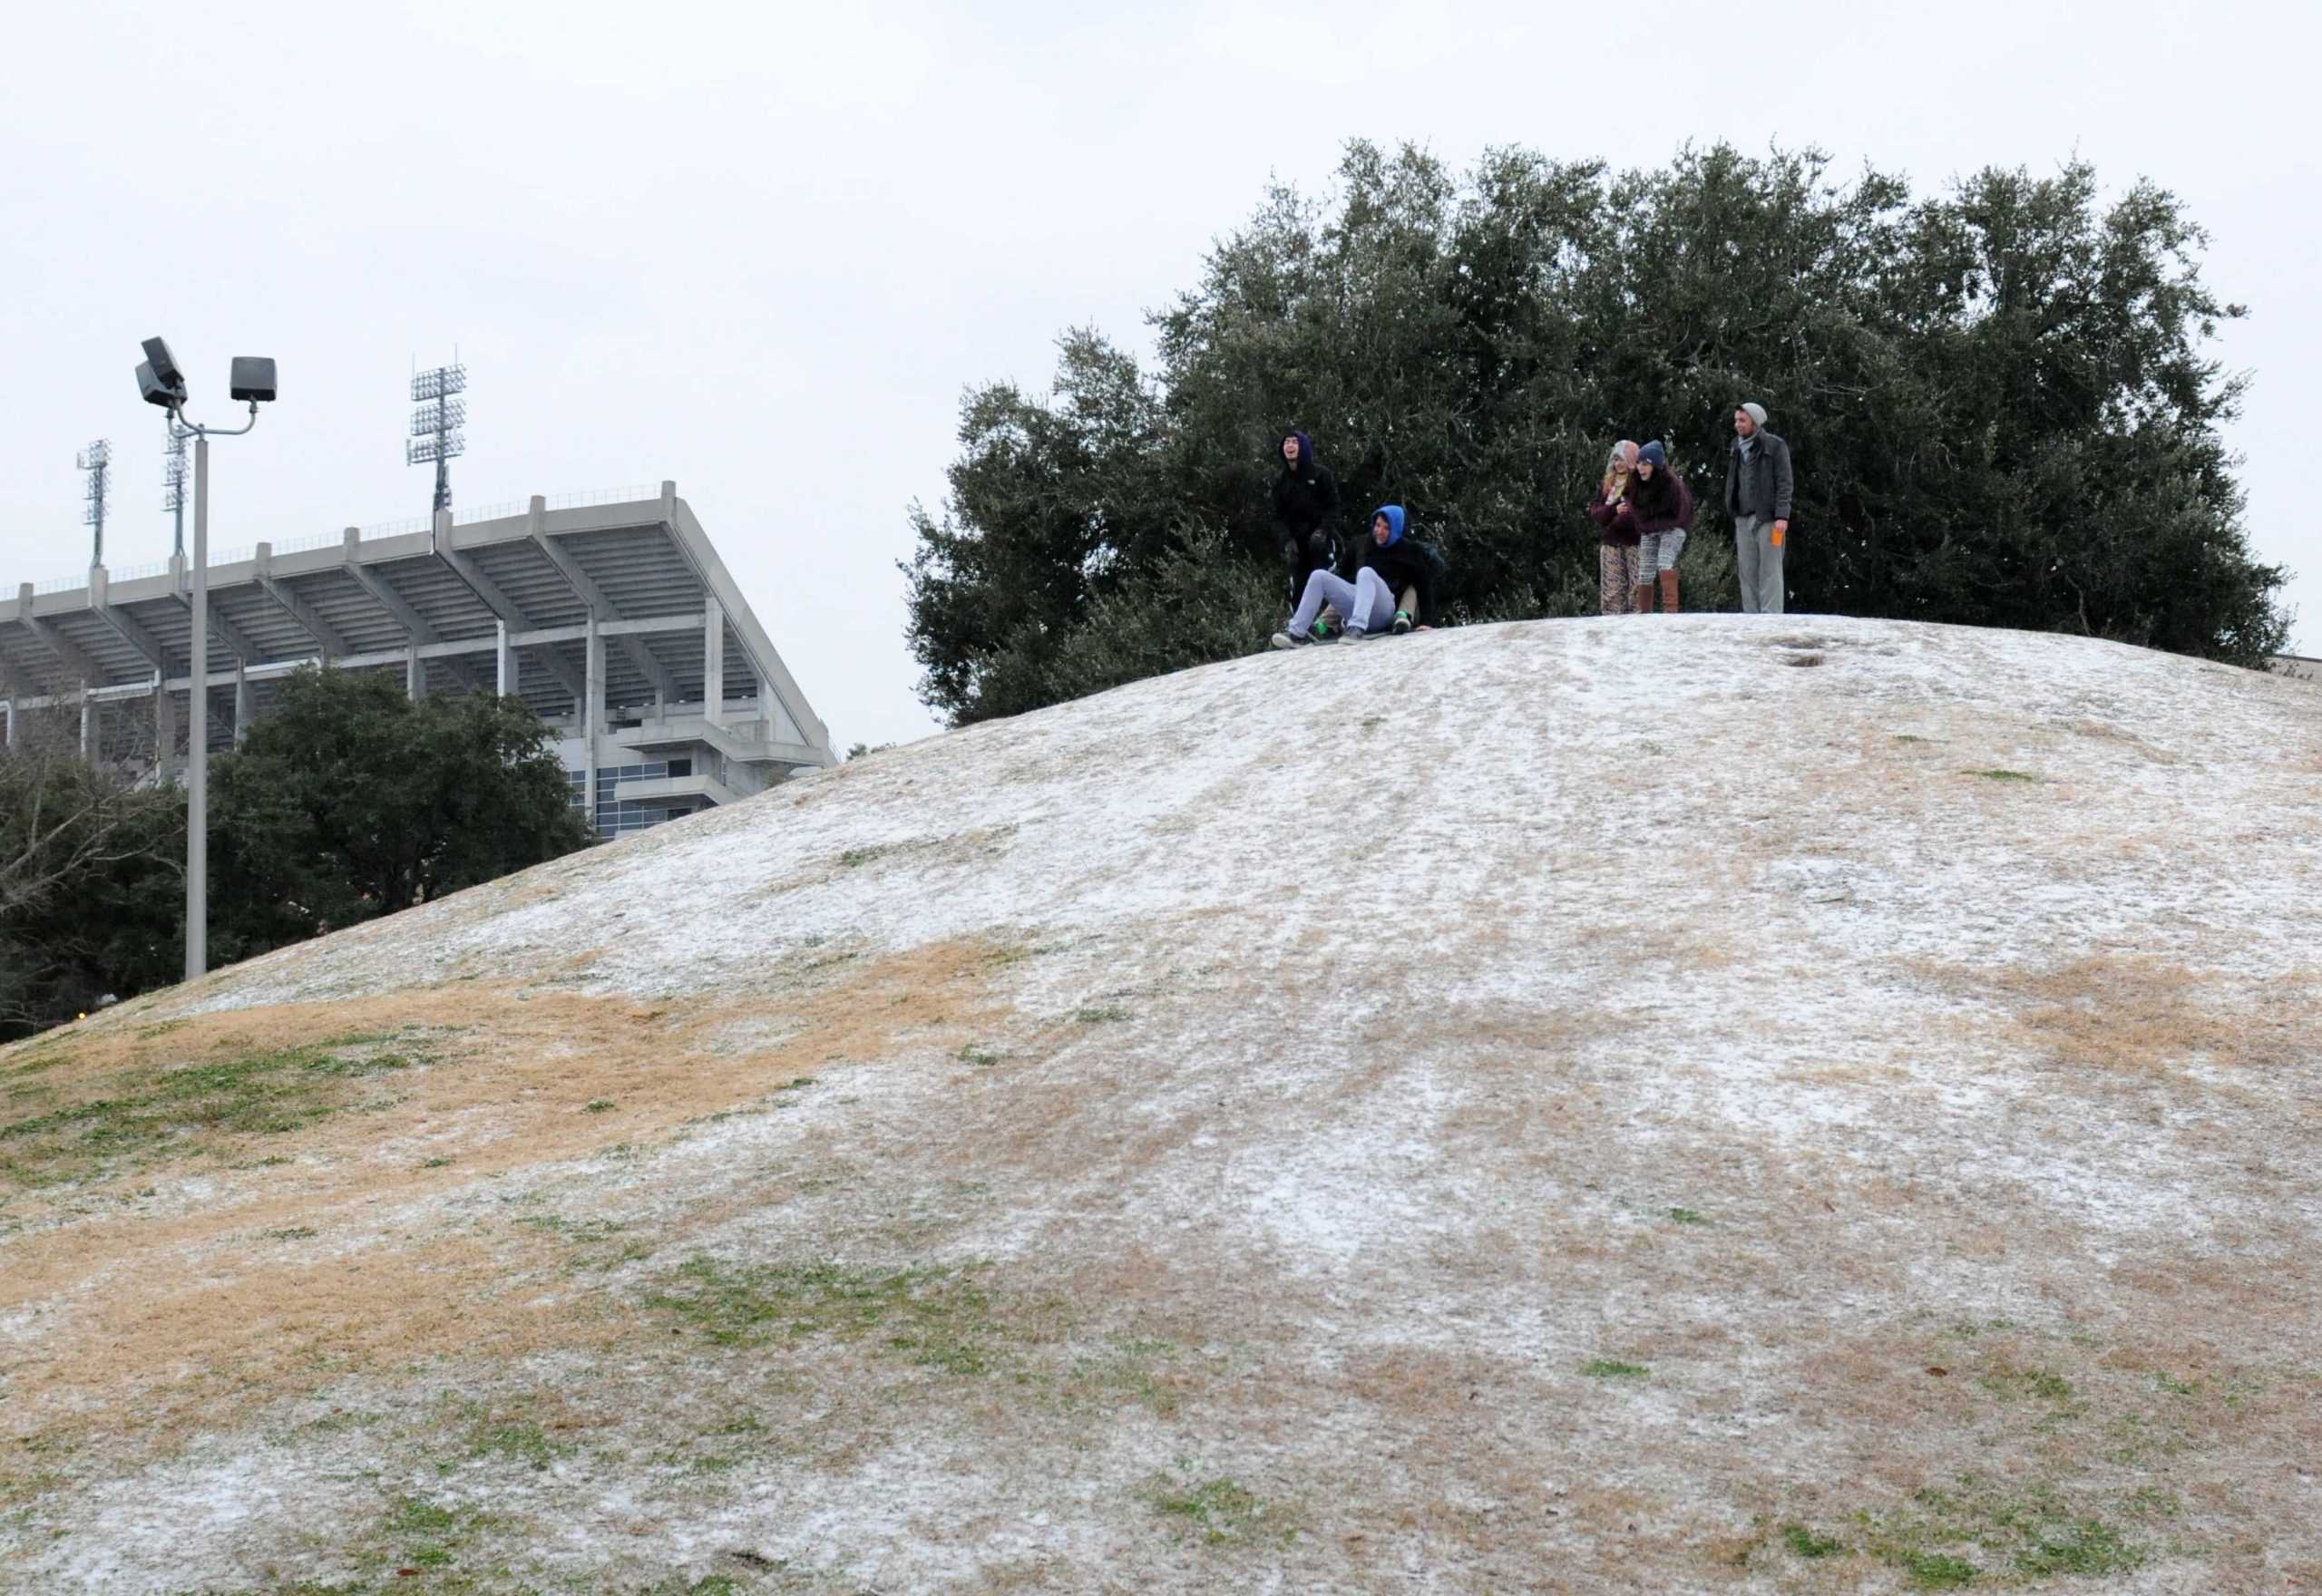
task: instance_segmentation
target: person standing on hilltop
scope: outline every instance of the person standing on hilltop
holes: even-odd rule
[[[1277,545],[1287,571],[1289,604],[1298,605],[1309,576],[1317,569],[1334,569],[1339,553],[1333,526],[1340,503],[1338,487],[1332,473],[1317,461],[1310,438],[1302,432],[1291,432],[1279,441],[1283,467],[1273,486],[1272,500]]]
[[[1634,593],[1638,584],[1638,536],[1632,506],[1626,501],[1639,445],[1624,439],[1614,445],[1605,474],[1585,511],[1600,530],[1600,612],[1606,615],[1629,613],[1634,608]]]
[[[1785,610],[1784,549],[1792,506],[1793,474],[1790,452],[1784,440],[1765,429],[1766,411],[1755,402],[1743,404],[1734,414],[1735,440],[1729,452],[1723,501],[1734,526],[1736,568],[1743,613],[1781,614]]]
[[[1673,614],[1679,611],[1679,587],[1676,565],[1690,529],[1695,505],[1679,472],[1669,467],[1663,444],[1656,441],[1645,443],[1638,453],[1625,514],[1635,530],[1639,542],[1634,605],[1637,613],[1652,613],[1657,586],[1663,612]]]
[[[1284,649],[1337,640],[1319,618],[1324,604],[1334,605],[1345,618],[1345,637],[1350,641],[1383,632],[1402,633],[1432,629],[1444,560],[1434,549],[1406,534],[1407,516],[1402,506],[1389,503],[1377,510],[1351,584],[1328,569],[1316,569],[1310,574],[1299,605],[1283,631],[1273,636],[1273,647]]]

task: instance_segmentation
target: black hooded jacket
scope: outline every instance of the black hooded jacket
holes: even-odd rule
[[[1313,460],[1310,452],[1302,447],[1300,467],[1295,472],[1286,467],[1277,475],[1271,492],[1277,542],[1303,545],[1314,531],[1331,535],[1340,503],[1338,488],[1332,472]]]

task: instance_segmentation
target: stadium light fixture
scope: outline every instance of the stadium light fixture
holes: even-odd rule
[[[415,406],[405,449],[407,464],[433,463],[435,469],[432,510],[438,512],[451,509],[452,496],[448,475],[448,462],[464,453],[464,403],[456,398],[467,386],[466,368],[456,363],[413,374],[409,394]]]
[[[172,446],[180,446],[180,432],[193,441],[194,545],[190,586],[189,755],[187,764],[188,823],[186,882],[185,979],[191,980],[206,973],[208,621],[207,584],[209,443],[213,436],[239,436],[255,428],[259,404],[273,401],[277,394],[276,362],[269,357],[235,356],[230,366],[229,392],[233,400],[249,404],[249,420],[239,429],[210,428],[187,420],[182,410],[189,399],[186,380],[164,339],[144,339],[136,376],[143,401],[166,409]]]

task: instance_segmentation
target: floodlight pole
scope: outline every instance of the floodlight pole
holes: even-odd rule
[[[189,982],[206,973],[207,777],[207,580],[209,445],[213,430],[185,421],[178,408],[171,406],[172,420],[190,430],[193,442],[194,546],[190,589],[190,684],[189,715],[188,824],[186,881],[185,977]],[[253,430],[258,417],[258,402],[249,402],[249,421],[240,429],[216,431],[217,436],[238,436]]]

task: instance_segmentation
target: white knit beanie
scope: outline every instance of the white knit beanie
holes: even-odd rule
[[[1766,425],[1767,416],[1766,412],[1761,404],[1753,402],[1746,402],[1740,406],[1742,412],[1750,416],[1756,427],[1762,428]]]

